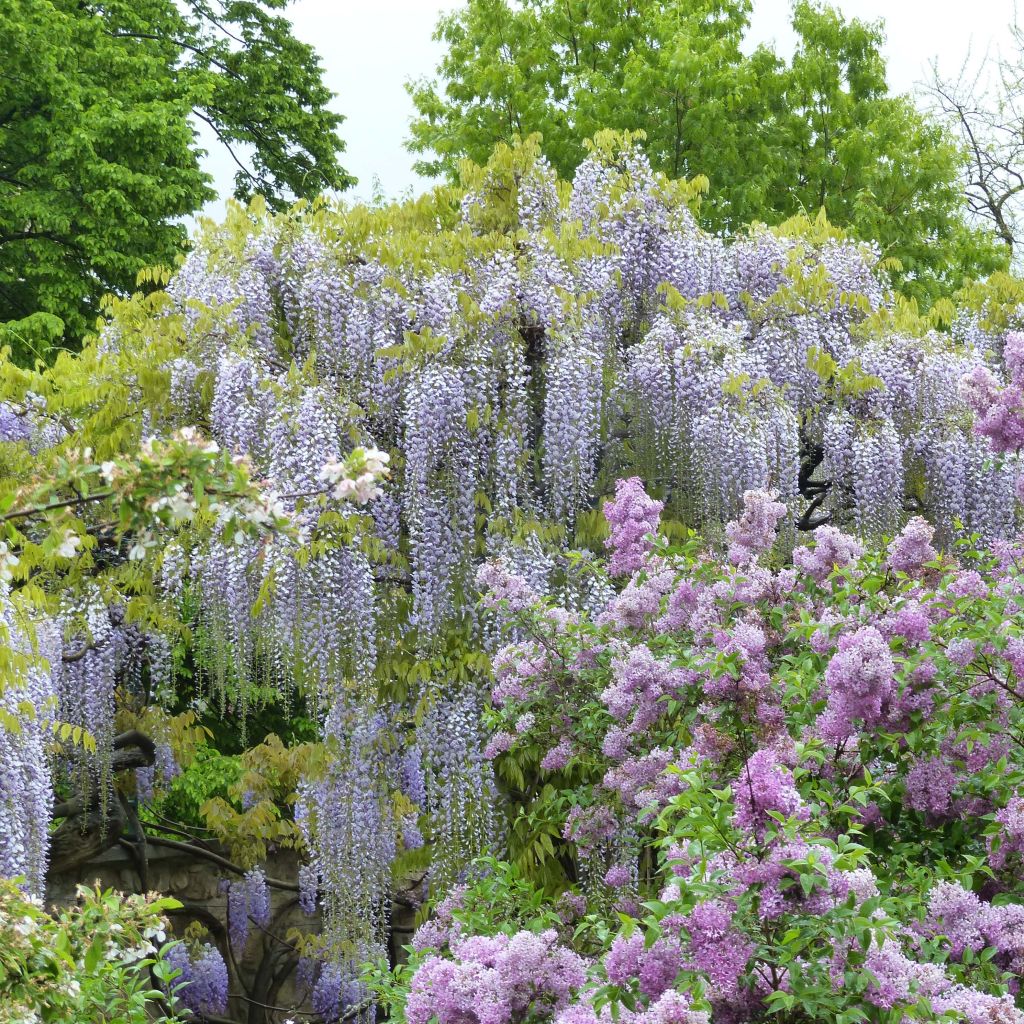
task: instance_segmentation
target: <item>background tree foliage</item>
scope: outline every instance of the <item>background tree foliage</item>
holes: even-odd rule
[[[933,65],[930,92],[935,110],[959,135],[969,157],[963,169],[963,186],[971,213],[981,223],[990,227],[1007,247],[1019,270],[1024,224],[1024,28],[1017,22],[1009,28],[1010,52],[986,52],[979,61],[969,55],[955,75],[942,74],[937,64]]]
[[[73,344],[91,327],[104,292],[129,292],[143,266],[171,263],[187,237],[181,219],[215,197],[210,177],[200,169],[195,123],[205,122],[238,163],[234,195],[244,199],[261,194],[272,207],[353,183],[337,160],[344,147],[336,132],[343,118],[327,109],[332,94],[324,86],[318,57],[312,48],[294,38],[289,21],[278,14],[289,1],[111,0],[102,4],[75,0],[14,0],[0,8],[0,36],[4,41],[4,66],[0,78],[0,331],[22,361],[40,354],[62,331]]]
[[[1005,265],[1005,251],[988,235],[965,225],[960,174],[965,158],[955,138],[938,123],[921,114],[908,98],[888,93],[881,24],[850,20],[811,0],[796,0],[792,16],[798,43],[790,63],[764,45],[747,54],[742,48],[751,10],[751,0],[471,0],[439,21],[435,37],[448,46],[435,80],[408,84],[417,112],[408,146],[419,155],[418,171],[455,178],[462,157],[483,163],[496,142],[540,131],[545,154],[562,177],[570,176],[586,155],[581,141],[604,128],[645,131],[652,164],[672,177],[707,175],[711,186],[702,219],[713,230],[728,230],[756,219],[774,224],[796,213],[824,207],[830,220],[881,246],[883,255],[900,261],[902,287],[923,299]]]

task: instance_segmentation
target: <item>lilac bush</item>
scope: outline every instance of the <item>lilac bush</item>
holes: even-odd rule
[[[993,553],[963,545],[941,554],[928,522],[915,517],[888,546],[871,548],[833,530],[797,550],[792,564],[777,560],[773,497],[748,492],[743,516],[727,525],[718,549],[695,539],[675,548],[645,527],[644,548],[626,583],[597,616],[557,608],[553,597],[523,608],[522,586],[504,572],[480,574],[497,585],[488,600],[507,620],[510,643],[496,658],[490,723],[507,740],[490,749],[498,777],[512,792],[536,772],[549,784],[525,806],[532,821],[560,815],[565,824],[553,857],[566,868],[559,881],[525,894],[513,859],[420,929],[411,966],[378,988],[411,1022],[551,1020],[563,1024],[616,1020],[753,1022],[771,1019],[962,1019],[971,1023],[1024,1021],[1016,1002],[1024,953],[1024,827],[1020,808],[1024,774],[1018,739],[1024,716],[1016,679],[1023,666],[1024,548],[1007,543]],[[515,1002],[517,971],[496,955],[524,932],[536,942],[556,943],[584,959],[569,993],[531,993],[529,1006]],[[614,839],[630,820],[637,836],[627,857]],[[635,480],[627,488],[634,507],[645,507]],[[471,1004],[458,1001],[467,989],[489,994]],[[561,889],[581,905],[568,915]]]

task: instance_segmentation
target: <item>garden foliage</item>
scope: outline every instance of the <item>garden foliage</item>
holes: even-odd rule
[[[0,1021],[4,1024],[63,1024],[67,1022],[105,1021],[114,1024],[147,1024],[159,1011],[164,1022],[186,1019],[175,1015],[168,1016],[168,998],[181,984],[181,973],[175,962],[185,951],[180,945],[168,943],[167,911],[181,907],[177,900],[123,894],[80,887],[76,904],[51,916],[43,910],[41,899],[28,897],[8,880],[0,880]]]
[[[767,222],[824,208],[830,220],[900,262],[899,280],[909,295],[935,298],[969,277],[982,277],[1006,264],[1008,252],[1002,240],[967,223],[962,176],[968,172],[966,150],[942,122],[919,112],[910,97],[889,92],[882,23],[845,19],[835,7],[813,0],[792,4],[793,55],[788,60],[767,43],[754,46],[749,34],[752,0],[467,0],[439,19],[434,38],[445,47],[434,80],[412,81],[407,87],[417,110],[407,146],[420,156],[419,170],[457,180],[461,158],[486,162],[496,142],[541,133],[544,153],[561,176],[570,178],[587,158],[586,139],[603,129],[645,132],[651,165],[671,177],[706,175],[711,187],[700,218],[711,230],[731,232],[751,221]]]
[[[0,865],[34,892],[44,884],[50,814],[66,836],[89,806],[107,821],[135,792],[140,830],[204,827],[232,856],[229,932],[237,950],[268,920],[266,852],[274,843],[301,851],[300,906],[324,922],[320,939],[288,938],[317,1012],[326,1019],[373,1012],[360,965],[384,954],[395,881],[427,870],[418,898],[442,899],[497,855],[491,933],[510,923],[537,936],[431,942],[452,952],[409,983],[409,1006],[418,992],[503,964],[546,987],[537,1007],[586,1015],[611,1000],[642,1013],[680,976],[682,989],[656,1012],[756,1016],[799,996],[819,1015],[954,998],[961,983],[997,998],[1010,947],[978,945],[922,980],[944,951],[917,911],[939,880],[963,883],[993,916],[1012,889],[1013,840],[992,823],[1014,815],[1014,623],[1023,358],[1019,283],[1000,274],[923,312],[896,292],[878,250],[847,238],[821,217],[718,236],[697,226],[701,182],[672,181],[653,171],[635,136],[600,133],[570,182],[560,181],[531,138],[463,170],[463,182],[404,204],[370,208],[316,202],[279,215],[258,200],[205,229],[164,291],[113,302],[102,334],[49,368],[0,367],[0,609],[4,631],[2,765]],[[870,1001],[874,949],[900,974],[889,1006]],[[219,965],[198,946],[180,967],[219,994]],[[734,959],[710,975],[695,912]],[[857,985],[845,997],[815,955],[828,944]],[[621,910],[657,950],[649,981],[637,937],[614,939]],[[580,920],[575,937],[547,903],[565,891]],[[888,842],[895,851],[872,893],[865,874]],[[509,1015],[527,1012],[509,989]]]
[[[533,593],[527,581],[498,562],[482,569],[481,582],[510,642],[495,654],[489,753],[511,794],[542,779],[545,791],[531,813],[562,824],[552,852],[566,874],[539,896],[525,856],[452,893],[413,939],[413,962],[393,978],[377,979],[396,1017],[412,1024],[556,1020],[562,1024],[620,1020],[657,1024],[704,1021],[937,1019],[948,1013],[975,1023],[1024,1020],[1014,1003],[1021,969],[1020,680],[1024,659],[1020,627],[1024,589],[1018,546],[938,554],[929,525],[914,518],[887,548],[866,551],[856,539],[826,526],[784,566],[771,553],[784,506],[766,491],[748,491],[726,555],[693,539],[674,547],[658,536],[658,509],[635,479],[622,482],[605,511],[612,526],[610,574],[624,579],[602,607],[581,613]],[[587,566],[608,585],[605,567]]]

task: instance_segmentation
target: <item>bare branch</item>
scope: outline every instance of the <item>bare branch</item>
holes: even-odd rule
[[[963,186],[967,208],[976,220],[991,227],[1009,249],[1012,257],[1020,259],[1024,237],[1024,56],[1024,34],[1014,25],[1012,35],[1018,51],[1010,57],[988,51],[977,62],[969,52],[956,77],[946,78],[940,72],[937,62],[933,62],[930,79],[926,87],[935,111],[959,136],[964,152]]]

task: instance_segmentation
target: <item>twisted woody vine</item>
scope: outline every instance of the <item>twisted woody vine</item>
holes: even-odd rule
[[[571,181],[560,181],[528,138],[417,200],[372,206],[315,202],[272,214],[257,200],[205,225],[179,268],[152,271],[148,293],[109,300],[99,334],[46,368],[0,363],[0,800],[0,949],[0,991],[18,1021],[79,1019],[100,966],[127,1019],[393,1021],[411,1024],[740,1024],[772,1020],[1024,1022],[1018,985],[1024,968],[1024,467],[1024,289],[1005,273],[963,288],[925,312],[894,290],[885,258],[818,217],[712,235],[697,225],[703,181],[670,180],[651,170],[639,135],[600,133]],[[170,900],[150,898],[146,850],[161,847],[191,856],[220,878],[227,928]],[[64,925],[44,912],[48,874],[74,872],[114,845],[132,851],[140,894],[122,898],[86,889]],[[272,981],[257,990],[237,965],[257,941],[274,947]],[[417,928],[406,950],[390,941],[396,898],[417,908]],[[290,893],[309,926],[280,931],[272,893]],[[77,922],[95,935],[77,946],[46,941],[47,930]],[[275,878],[268,860],[286,850],[298,861],[296,878]],[[125,926],[104,931],[105,913],[127,914]]]

